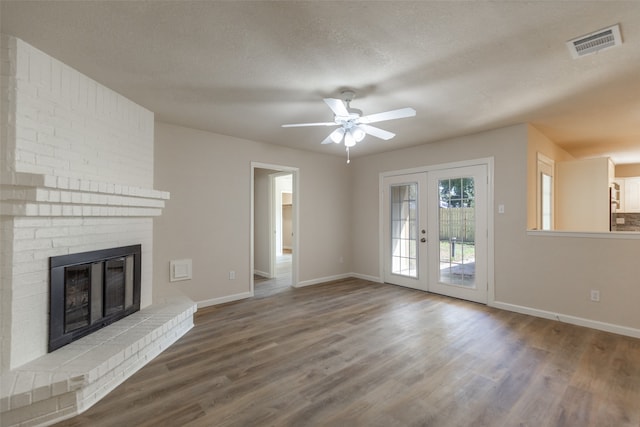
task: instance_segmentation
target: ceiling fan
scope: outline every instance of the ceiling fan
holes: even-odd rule
[[[339,126],[328,135],[321,144],[338,143],[344,141],[347,153],[347,163],[349,163],[349,148],[355,146],[357,142],[362,141],[366,134],[385,140],[389,140],[395,136],[394,133],[369,125],[369,124],[383,121],[411,117],[416,116],[416,111],[409,107],[363,116],[361,110],[350,107],[350,103],[354,98],[356,94],[352,91],[345,91],[341,93],[343,99],[329,98],[325,98],[324,101],[334,113],[334,122],[326,122],[291,124],[285,124],[281,127],[333,126]]]

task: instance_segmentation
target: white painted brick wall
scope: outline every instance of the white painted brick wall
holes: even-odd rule
[[[19,39],[13,39],[15,43],[17,61],[13,83],[16,93],[15,135],[16,145],[15,171],[37,173],[69,178],[77,178],[150,188],[153,186],[153,113],[141,107]]]
[[[15,94],[13,88],[13,78],[16,72],[16,41],[0,34],[0,165],[2,171],[9,170],[15,162],[15,128],[14,124],[15,110]],[[11,341],[11,332],[12,294],[11,285],[13,254],[12,242],[13,238],[13,217],[0,217],[0,373],[8,370],[10,365],[9,356]]]
[[[142,308],[151,304],[152,286],[152,218],[163,206],[163,202],[154,199],[165,197],[153,190],[153,113],[141,107],[19,39],[3,35],[0,56],[2,63],[2,133],[2,175],[34,181],[26,184],[2,184],[3,203],[1,232],[0,293],[2,299],[1,348],[2,372],[8,371],[46,354],[48,338],[48,257],[142,243]]]

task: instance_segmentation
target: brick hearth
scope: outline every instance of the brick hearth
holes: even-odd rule
[[[193,327],[193,316],[197,306],[188,298],[174,297],[153,305],[92,334],[28,363],[1,376],[0,405],[3,426],[25,426],[46,424],[68,418],[85,410],[107,394],[173,343]]]

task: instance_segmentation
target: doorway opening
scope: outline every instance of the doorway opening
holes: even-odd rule
[[[287,290],[297,283],[297,205],[297,169],[283,166],[252,163],[252,176],[251,267],[251,289],[254,296],[267,296]]]

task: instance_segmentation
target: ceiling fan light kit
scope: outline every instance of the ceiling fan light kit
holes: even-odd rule
[[[334,126],[340,126],[331,132],[322,142],[322,144],[337,143],[344,141],[347,153],[347,163],[350,163],[349,156],[349,148],[355,146],[357,142],[361,142],[367,134],[384,140],[388,140],[394,137],[394,133],[369,125],[369,123],[374,123],[389,120],[412,117],[416,116],[416,111],[412,108],[408,107],[365,116],[362,115],[362,110],[351,108],[350,103],[354,98],[356,94],[352,91],[345,91],[341,93],[343,99],[329,98],[325,98],[324,101],[334,113],[334,122],[328,122],[289,124],[282,125],[282,127]]]
[[[333,131],[330,135],[331,140],[335,143],[340,143],[345,134],[345,129],[341,127]]]
[[[356,126],[350,130],[350,132],[353,136],[356,142],[359,142],[363,140],[366,134],[366,133],[363,129],[358,126]]]
[[[349,148],[354,146],[356,145],[356,141],[351,131],[350,131],[345,134],[344,141],[345,147]]]

